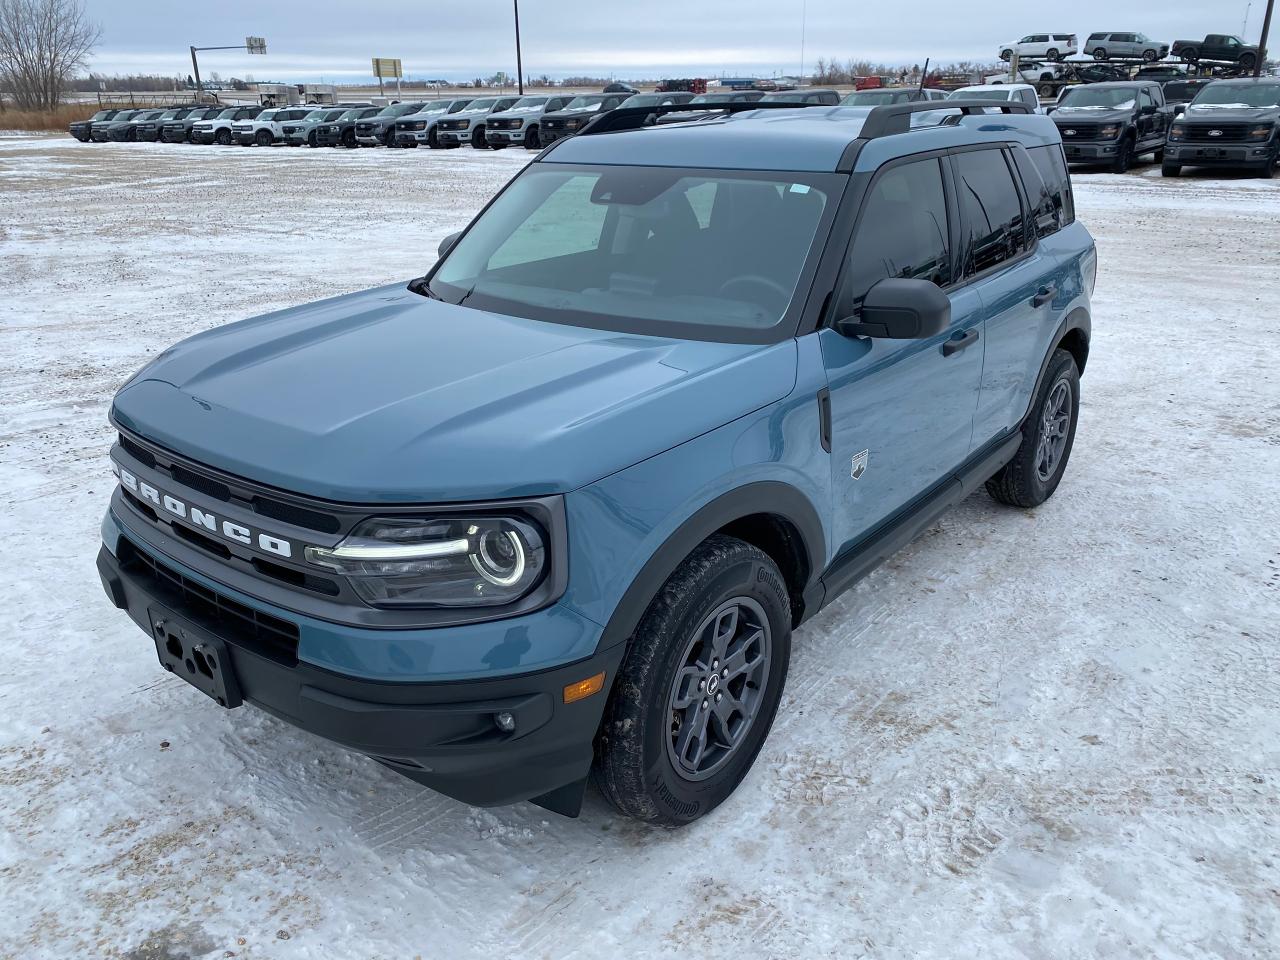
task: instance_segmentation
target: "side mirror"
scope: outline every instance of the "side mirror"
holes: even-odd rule
[[[1156,113],[1158,108],[1154,105],[1148,104],[1140,107],[1140,114],[1148,115]]]
[[[1182,116],[1186,112],[1187,104],[1183,103],[1174,105],[1173,111],[1174,117]]]
[[[438,257],[443,258],[452,248],[462,236],[462,232],[459,231],[445,237],[440,243],[438,247]]]
[[[927,339],[945,331],[951,322],[951,304],[947,295],[934,283],[922,279],[887,278],[874,284],[866,295],[858,314],[836,321],[835,328],[841,335],[889,339]]]

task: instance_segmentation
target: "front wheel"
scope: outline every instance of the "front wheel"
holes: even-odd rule
[[[1000,59],[1006,62],[1011,61],[1012,57],[1012,50],[1007,49],[1001,51],[1000,55]]]
[[[534,125],[525,133],[524,144],[525,148],[531,150],[536,150],[541,148],[539,129]]]
[[[383,145],[388,148],[392,148],[396,146],[395,135],[394,130],[388,130],[383,138]]]
[[[1111,166],[1111,172],[1119,174],[1125,173],[1129,170],[1132,163],[1134,148],[1134,142],[1126,136],[1121,142],[1116,156]]]
[[[594,779],[606,798],[621,812],[636,819],[668,825],[686,825],[711,811],[733,792],[753,764],[774,719],[785,681],[790,653],[791,616],[788,592],[775,562],[759,549],[733,537],[714,535],[698,547],[667,580],[641,619],[617,678],[597,737]]]
[[[1155,62],[1158,58],[1158,52],[1153,49],[1145,49],[1142,54],[1142,58],[1147,62]]]
[[[1046,58],[1051,61],[1057,61],[1061,59],[1061,55],[1059,50],[1055,48],[1050,48],[1046,54]]]
[[[1092,54],[1094,59],[1097,61],[1103,61],[1107,59],[1107,51],[1101,47],[1094,50]]]
[[[484,149],[488,147],[483,128],[477,128],[473,133],[471,139],[471,145],[473,149]]]
[[[230,145],[232,141],[232,136],[230,130],[226,128],[219,129],[215,136],[216,143],[220,145]]]
[[[1257,59],[1251,54],[1244,54],[1239,58],[1238,63],[1239,66],[1242,71],[1249,71],[1253,70]]]
[[[358,142],[354,133],[354,129],[349,129],[343,132],[341,139],[342,145],[347,148],[353,149],[359,146]]]
[[[1186,63],[1193,63],[1197,62],[1199,58],[1198,51],[1194,49],[1186,49],[1180,53],[1180,59]]]
[[[1022,441],[1014,458],[985,483],[988,493],[1000,503],[1027,508],[1038,506],[1052,496],[1061,480],[1072,449],[1077,422],[1079,401],[1079,372],[1074,357],[1067,351],[1060,348],[1055,350],[1031,413],[1022,427]]]
[[[273,137],[270,131],[264,129],[257,131],[254,138],[255,144],[261,147],[270,146],[273,141]]]
[[[1165,161],[1161,165],[1161,173],[1163,177],[1178,177],[1181,175],[1182,165]]]

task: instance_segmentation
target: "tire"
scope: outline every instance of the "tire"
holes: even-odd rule
[[[1272,179],[1280,168],[1280,152],[1277,155],[1269,159],[1257,172],[1257,177],[1263,179]]]
[[[1007,62],[1011,62],[1013,53],[1010,49],[1001,50],[1000,57],[1001,60]]]
[[[1198,49],[1192,48],[1187,48],[1180,52],[1180,57],[1183,62],[1188,63],[1194,63],[1198,61],[1199,57]]]
[[[672,826],[690,823],[714,809],[733,792],[751,767],[773,722],[785,682],[790,650],[791,616],[788,592],[776,564],[759,549],[735,538],[715,534],[699,546],[664,583],[639,623],[615,683],[597,737],[593,778],[604,795],[622,814],[644,821]],[[718,676],[705,661],[716,662],[716,651],[729,651]],[[726,679],[723,674],[749,657],[754,666]],[[740,711],[715,705],[736,701],[748,706],[750,717]],[[727,735],[730,747],[712,741]],[[715,637],[723,626],[726,640]]]
[[[231,131],[227,128],[220,128],[215,135],[215,142],[220,145],[230,145],[232,141]]]
[[[488,145],[485,139],[484,129],[481,125],[473,131],[470,144],[473,149],[487,149]]]
[[[1038,95],[1047,99],[1055,97],[1055,85],[1051,83],[1043,83],[1037,88]]]
[[[308,135],[307,144],[309,148],[317,148],[318,144],[315,131],[311,131]]]
[[[1039,506],[1053,495],[1064,474],[1073,444],[1079,409],[1079,374],[1074,357],[1066,349],[1055,349],[1031,412],[1022,428],[1022,442],[1014,458],[986,482],[986,489],[992,498],[1003,504],[1027,508]],[[1061,407],[1064,395],[1068,410]],[[1052,443],[1051,450],[1044,447],[1046,442]]]
[[[1142,59],[1148,63],[1155,62],[1158,58],[1158,51],[1151,49],[1147,49],[1142,52]]]
[[[383,145],[388,148],[392,148],[396,146],[394,128],[386,132],[383,138]]]
[[[1134,139],[1127,136],[1122,139],[1119,152],[1113,161],[1110,168],[1113,173],[1122,174],[1127,172],[1132,164],[1134,153]]]
[[[536,125],[530,127],[526,132],[524,140],[524,145],[527,150],[539,150],[541,147],[540,134],[539,129]]]
[[[1093,58],[1097,61],[1104,61],[1108,58],[1106,49],[1101,47],[1095,49],[1092,53]]]
[[[1163,177],[1178,177],[1181,175],[1182,165],[1165,161],[1161,165],[1161,173]]]
[[[1060,51],[1056,48],[1051,48],[1046,51],[1046,58],[1051,61],[1057,61],[1061,59]]]
[[[349,128],[341,134],[341,145],[349,149],[355,148],[359,146],[354,133],[354,128]]]
[[[273,137],[270,132],[264,129],[256,132],[254,139],[255,144],[261,147],[270,146],[273,142]]]
[[[1153,153],[1153,162],[1156,163],[1163,164],[1164,156],[1164,147],[1157,147]]]
[[[427,146],[431,149],[441,149],[442,147],[438,139],[437,130],[433,127],[428,134]]]
[[[1243,71],[1250,71],[1254,68],[1256,61],[1256,56],[1247,53],[1241,55],[1238,60],[1238,66]]]

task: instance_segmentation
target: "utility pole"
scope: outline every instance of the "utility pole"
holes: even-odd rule
[[[1253,73],[1255,77],[1259,77],[1267,55],[1267,44],[1275,0],[1268,0],[1264,18],[1258,52]]]
[[[800,59],[800,74],[798,78],[800,85],[804,84],[805,75],[804,71],[805,51],[805,41],[807,14],[807,0],[802,1],[801,28]]]
[[[524,93],[521,46],[520,36],[519,19],[518,0],[513,0],[517,62],[517,70],[518,92],[522,97]]]
[[[259,37],[246,37],[246,42],[240,45],[197,47],[193,45],[189,47],[193,66],[194,78],[196,86],[196,98],[198,102],[202,91],[202,87],[198,65],[197,51],[205,51],[241,49],[247,50],[251,54],[266,54],[266,44],[264,39]]]

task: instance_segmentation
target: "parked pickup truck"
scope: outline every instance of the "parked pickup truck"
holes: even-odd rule
[[[977,489],[1024,511],[1045,503],[1066,476],[1089,348],[1096,251],[1088,229],[1076,220],[1057,127],[1020,105],[956,100],[946,124],[911,125],[933,102],[793,111],[782,124],[764,110],[725,122],[641,127],[652,105],[600,116],[585,133],[555,142],[519,171],[463,232],[444,239],[426,276],[218,327],[162,351],[123,385],[111,403],[113,487],[96,564],[109,601],[145,632],[138,645],[220,709],[250,704],[464,802],[488,807],[528,800],[576,816],[590,775],[619,812],[654,824],[689,824],[727,799],[755,763],[781,704],[790,714],[789,736],[821,749],[830,719],[803,694],[783,703],[793,631]],[[1033,535],[1037,515],[968,510],[971,546]],[[98,676],[136,679],[116,647],[92,665]],[[170,686],[165,706],[183,717],[201,708]],[[211,739],[239,736],[234,718],[202,727]],[[1092,509],[1085,488],[1055,512]],[[866,603],[839,610],[853,634]],[[883,580],[880,599],[915,587]],[[938,577],[956,605],[970,600]],[[725,822],[754,818],[745,804]],[[1025,571],[1027,590],[1047,571]]]
[[[489,115],[503,112],[511,108],[521,98],[517,97],[483,98],[474,100],[461,110],[439,121],[436,127],[436,146],[444,148],[460,147],[467,142],[476,149],[487,149],[486,130],[486,121]]]
[[[485,125],[485,138],[490,148],[501,149],[513,145],[522,145],[528,149],[540,149],[542,145],[539,122],[543,114],[559,111],[572,99],[572,94],[551,97],[535,96],[522,98],[505,110],[490,114]]]
[[[1239,37],[1231,35],[1209,34],[1202,40],[1175,40],[1172,45],[1171,54],[1191,64],[1201,60],[1231,62],[1246,70],[1252,69],[1257,60],[1258,52],[1257,46],[1244,43]]]
[[[438,146],[437,128],[440,121],[465,109],[475,98],[456,98],[458,99],[430,101],[416,113],[399,118],[395,122],[395,146],[415,148],[421,144],[434,148]]]
[[[1162,158],[1166,135],[1173,116],[1173,109],[1166,104],[1160,83],[1129,81],[1082,85],[1067,89],[1061,96],[1051,115],[1061,134],[1068,162],[1108,165],[1114,173],[1126,172],[1135,158],[1144,154],[1154,154],[1157,163]]]
[[[357,144],[361,146],[394,146],[396,121],[401,118],[418,112],[427,106],[427,101],[410,101],[397,103],[384,107],[377,114],[355,122],[354,131]]]
[[[1199,91],[1181,116],[1170,127],[1162,165],[1163,176],[1179,176],[1184,165],[1251,170],[1261,177],[1270,178],[1275,175],[1280,159],[1280,76],[1217,80],[1210,82]]]

